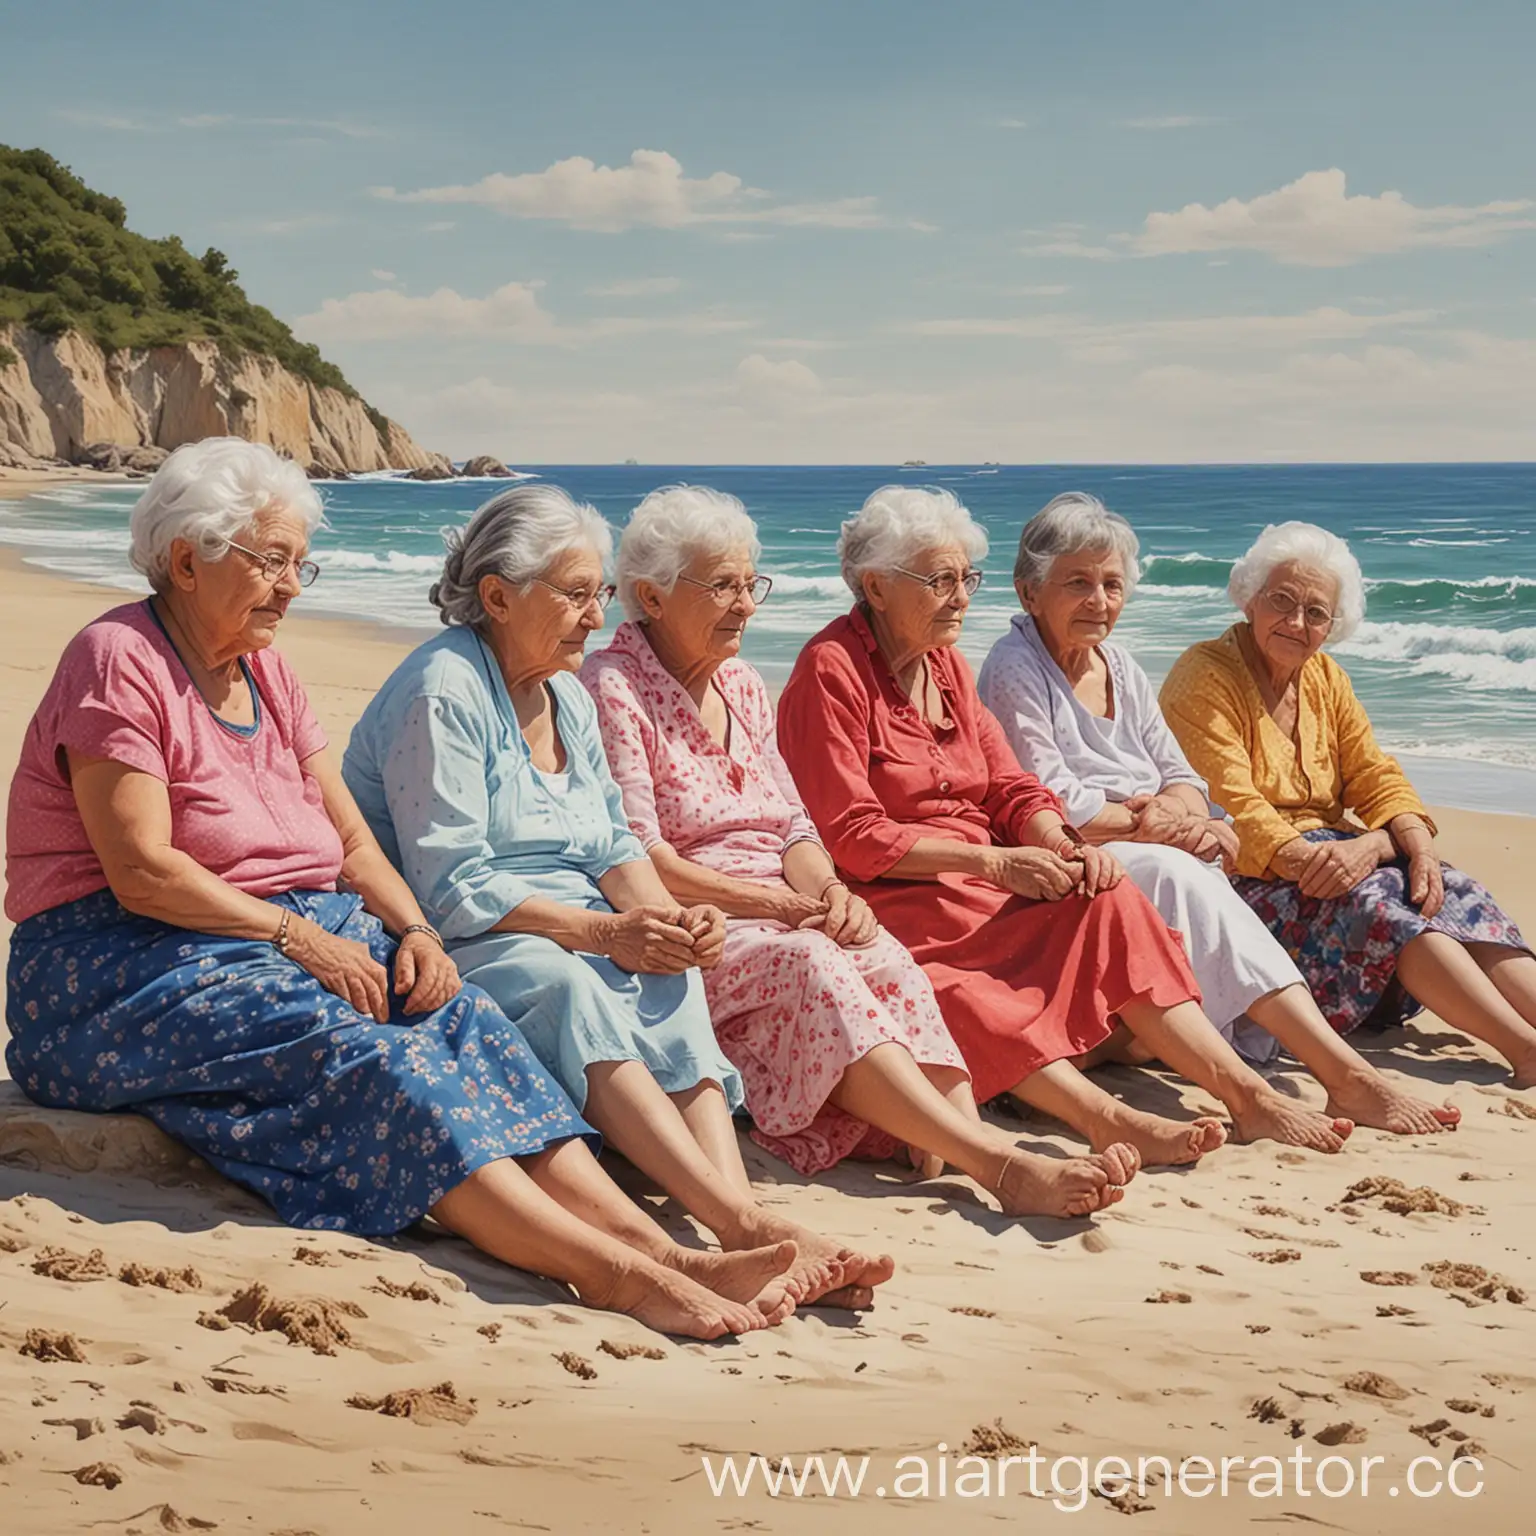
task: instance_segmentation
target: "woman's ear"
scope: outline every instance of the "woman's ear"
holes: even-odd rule
[[[861,579],[865,605],[873,611],[884,612],[888,605],[888,598],[886,586],[887,579],[882,573],[866,573]]]
[[[1014,588],[1018,597],[1021,607],[1024,611],[1033,615],[1034,611],[1031,587],[1021,578],[1016,578],[1014,582]]]
[[[506,586],[502,579],[494,574],[487,574],[480,579],[477,590],[481,604],[489,618],[498,623],[505,623],[509,616],[509,602]]]
[[[172,540],[168,564],[168,578],[172,585],[183,591],[190,591],[195,588],[197,579],[193,546],[189,540],[179,537]]]
[[[635,595],[645,616],[650,620],[659,617],[663,607],[663,595],[653,583],[647,580],[640,580],[635,583]]]

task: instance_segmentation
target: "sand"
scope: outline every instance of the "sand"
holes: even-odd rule
[[[1060,1456],[1313,1458],[1375,1456],[1370,1495],[1251,1497],[1240,1464],[1221,1493],[1086,1500],[1079,1526],[1170,1533],[1311,1523],[1342,1531],[1525,1530],[1524,1482],[1536,1456],[1536,1094],[1510,1095],[1495,1061],[1425,1017],[1368,1048],[1392,1076],[1450,1094],[1466,1113],[1458,1134],[1404,1141],[1360,1131],[1337,1158],[1261,1146],[1225,1148],[1193,1171],[1142,1175],[1122,1205],[1091,1222],[1003,1221],[962,1177],[911,1186],[892,1165],[846,1165],[814,1187],[752,1148],[748,1162],[767,1199],[804,1221],[898,1256],[900,1268],[869,1314],[803,1313],[775,1331],[708,1347],[656,1336],[628,1320],[582,1310],[560,1287],[506,1270],[457,1241],[416,1232],[387,1243],[292,1230],[141,1122],[37,1111],[0,1082],[0,1504],[5,1532],[320,1532],[859,1530],[946,1531],[1004,1521],[1073,1522],[1050,1501],[1050,1460]],[[12,564],[0,566],[0,759],[8,765],[65,638],[122,595],[71,585]],[[337,746],[401,643],[352,625],[290,618],[282,639]],[[1445,812],[1442,845],[1536,930],[1536,820]],[[712,1496],[702,1456],[869,1455],[862,1497],[764,1493]],[[1414,1456],[1450,1457],[1482,1447],[1482,1496],[1414,1498],[1404,1474]],[[1038,1443],[1037,1500],[1017,1466],[1005,1494],[985,1497],[963,1452],[1024,1455]],[[1157,1074],[1116,1072],[1115,1086],[1145,1105],[1204,1098]],[[687,1222],[630,1177],[628,1183],[680,1235]],[[1066,1150],[1071,1139],[1020,1122],[1017,1131]],[[1309,1078],[1280,1073],[1304,1098],[1320,1099]],[[918,1455],[929,1457],[929,1497],[914,1484]]]

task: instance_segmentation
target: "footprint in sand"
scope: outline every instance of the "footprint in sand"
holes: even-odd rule
[[[1441,1194],[1428,1186],[1409,1187],[1396,1179],[1380,1176],[1373,1176],[1361,1180],[1351,1186],[1341,1198],[1340,1205],[1372,1204],[1385,1211],[1397,1215],[1424,1214],[1443,1214],[1454,1218],[1469,1214],[1487,1214],[1479,1208],[1469,1206]]]
[[[77,1417],[48,1419],[42,1422],[49,1427],[66,1427],[76,1430],[77,1442],[105,1432],[105,1423],[99,1418]]]
[[[1021,1454],[1036,1448],[1036,1443],[1025,1439],[1006,1428],[999,1416],[990,1423],[982,1423],[975,1426],[958,1454],[962,1456],[970,1456],[995,1459],[1005,1455]]]
[[[1312,1437],[1318,1443],[1330,1447],[1345,1444],[1363,1444],[1368,1438],[1368,1433],[1365,1428],[1350,1420],[1326,1426]]]
[[[1468,1304],[1502,1299],[1522,1306],[1527,1300],[1527,1293],[1507,1278],[1477,1265],[1447,1261],[1436,1261],[1422,1266],[1434,1287],[1451,1293],[1456,1299]]]
[[[331,1251],[308,1245],[299,1245],[294,1252],[294,1261],[315,1267],[338,1267],[342,1260]]]
[[[1484,1404],[1475,1399],[1458,1399],[1446,1400],[1446,1407],[1455,1412],[1465,1414],[1473,1414],[1489,1418],[1496,1417],[1496,1410],[1493,1405]]]
[[[460,1398],[454,1382],[446,1381],[430,1388],[397,1390],[376,1398],[357,1393],[346,1400],[348,1406],[393,1417],[404,1418],[420,1424],[447,1423],[467,1424],[477,1413],[476,1399]]]
[[[153,1404],[143,1400],[133,1400],[128,1411],[116,1421],[118,1430],[140,1429],[152,1436],[162,1436],[172,1428],[184,1428],[198,1434],[206,1433],[206,1427],[189,1421],[170,1417]]]
[[[1154,1295],[1143,1298],[1148,1304],[1191,1304],[1193,1299],[1190,1293],[1176,1290],[1164,1290]]]
[[[124,1475],[119,1467],[109,1463],[98,1462],[77,1469],[69,1474],[81,1486],[98,1486],[110,1490],[114,1489],[124,1481]]]
[[[1379,1286],[1394,1287],[1412,1286],[1418,1284],[1418,1276],[1412,1272],[1402,1271],[1371,1270],[1360,1272],[1360,1278],[1366,1283]]]
[[[598,1372],[591,1362],[573,1352],[565,1351],[554,1355],[553,1358],[568,1372],[583,1380],[593,1380],[597,1378]]]
[[[83,1283],[106,1280],[110,1277],[103,1251],[97,1248],[84,1256],[59,1247],[49,1246],[39,1250],[31,1265],[33,1273],[46,1278],[74,1283]]]
[[[1410,1392],[1392,1379],[1374,1371],[1361,1371],[1348,1376],[1342,1384],[1345,1390],[1367,1395],[1385,1401],[1403,1401],[1412,1396]]]
[[[394,1298],[426,1302],[443,1305],[443,1297],[419,1280],[403,1284],[391,1281],[383,1275],[378,1275],[376,1284],[364,1288],[370,1291]]]
[[[494,1342],[499,1338],[503,1328],[503,1324],[499,1322],[491,1322],[479,1326],[476,1331],[490,1342]]]
[[[28,1329],[22,1344],[17,1348],[20,1355],[32,1357],[42,1363],[57,1362],[88,1363],[87,1357],[80,1342],[72,1333],[51,1331],[42,1329]]]
[[[322,1355],[335,1355],[341,1347],[356,1347],[346,1318],[365,1318],[367,1313],[353,1302],[320,1297],[277,1298],[265,1284],[256,1282],[241,1291],[219,1311],[201,1314],[197,1320],[201,1326],[219,1331],[236,1325],[254,1332],[269,1331],[282,1332],[291,1344],[300,1345]]]
[[[117,1277],[120,1282],[136,1287],[152,1287],[179,1293],[203,1290],[203,1281],[199,1272],[189,1265],[175,1270],[167,1267],[153,1267],[130,1261],[119,1268]]]
[[[599,1342],[598,1349],[620,1361],[638,1358],[657,1360],[666,1358],[666,1350],[656,1346],[640,1343],[625,1343],[604,1339]]]

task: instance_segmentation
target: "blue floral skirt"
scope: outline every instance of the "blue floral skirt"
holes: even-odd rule
[[[491,998],[472,985],[431,1014],[407,1015],[392,992],[389,1024],[360,1014],[269,943],[208,935],[131,915],[106,890],[38,914],[16,927],[10,947],[6,1017],[12,1036],[5,1056],[11,1075],[32,1100],[49,1107],[140,1113],[266,1201],[291,1225],[383,1236],[410,1225],[477,1169],[499,1158],[529,1156],[567,1137],[598,1138]],[[388,970],[397,947],[354,895],[295,891],[273,900],[340,936],[364,943]]]
[[[1488,943],[1530,952],[1516,924],[1502,911],[1487,889],[1470,875],[1441,863],[1445,902],[1434,918],[1426,920],[1408,897],[1408,860],[1401,858],[1383,864],[1351,891],[1338,898],[1308,898],[1291,882],[1234,876],[1232,883],[1293,958],[1326,1019],[1342,1035],[1365,1023],[1375,1030],[1394,1027],[1423,1009],[1396,978],[1397,959],[1407,943],[1425,932],[1443,933],[1462,943]],[[1344,840],[1357,834],[1321,828],[1303,835],[1309,842]]]

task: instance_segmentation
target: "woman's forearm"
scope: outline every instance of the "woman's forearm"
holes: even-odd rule
[[[828,885],[837,882],[839,878],[832,860],[821,844],[808,838],[803,838],[790,845],[783,855],[782,868],[785,881],[798,894],[816,899],[820,898]]]
[[[932,879],[944,873],[960,873],[992,880],[996,870],[996,850],[993,846],[976,844],[954,839],[922,836],[882,877],[888,879]]]
[[[177,849],[168,847],[148,855],[131,856],[109,869],[109,881],[114,895],[124,908],[135,915],[199,932],[225,937],[271,940],[279,929],[283,912],[267,901],[240,890]]]
[[[1136,831],[1138,817],[1121,803],[1110,802],[1090,821],[1078,828],[1087,842],[1097,845],[1128,838]]]
[[[1186,783],[1174,783],[1162,786],[1158,792],[1158,797],[1168,801],[1189,816],[1205,820],[1211,817],[1211,809],[1207,797],[1193,785]]]
[[[682,856],[666,844],[655,844],[649,851],[649,856],[673,901],[685,906],[705,904],[716,906],[730,918],[774,919],[777,914],[777,904],[784,895],[782,887],[726,876]]]
[[[572,952],[599,953],[602,914],[541,897],[530,897],[520,903],[493,925],[492,932],[527,934],[545,938]]]
[[[638,859],[614,866],[596,880],[600,891],[616,912],[625,912],[641,906],[659,906],[670,907],[677,904],[648,855]]]
[[[367,843],[348,849],[342,864],[342,880],[361,896],[366,910],[380,919],[387,931],[398,936],[408,926],[427,923],[421,907],[403,878],[377,844],[370,838]]]
[[[1394,844],[1394,850],[1411,859],[1415,854],[1435,851],[1433,835],[1420,817],[1412,813],[1406,813],[1392,819],[1385,830]]]

